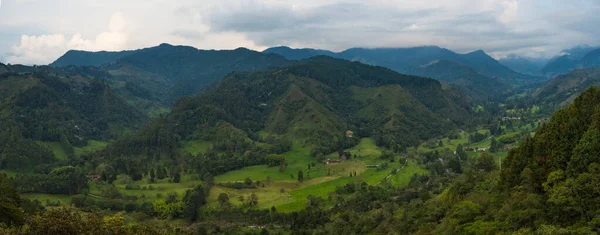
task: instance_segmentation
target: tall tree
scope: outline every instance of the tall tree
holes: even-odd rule
[[[299,170],[301,171],[298,171],[297,179],[299,182],[303,182],[304,181],[303,172],[304,171]]]

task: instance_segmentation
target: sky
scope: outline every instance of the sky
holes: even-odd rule
[[[559,54],[562,50],[578,45],[600,45],[600,0],[245,0],[0,0],[0,62],[16,64],[49,64],[70,49],[97,51],[103,50],[114,51],[150,47],[164,43],[192,46],[201,49],[232,49],[243,47],[261,51],[269,47],[282,45],[298,48],[310,47],[338,51],[354,47],[408,47],[428,45],[435,45],[463,53],[480,49],[497,58],[513,54],[530,57],[550,57]]]

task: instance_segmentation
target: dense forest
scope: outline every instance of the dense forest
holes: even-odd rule
[[[120,97],[116,96],[102,80],[78,75],[71,76],[66,72],[45,67],[6,66],[7,71],[0,74],[0,117],[2,128],[0,137],[4,146],[0,158],[0,168],[17,169],[26,169],[39,164],[54,162],[51,152],[35,142],[58,142],[68,150],[75,146],[86,146],[88,140],[106,140],[118,137],[129,130],[136,129],[149,119],[136,109],[126,104]],[[74,154],[68,151],[68,155]]]
[[[197,97],[180,99],[166,117],[154,121],[139,131],[123,137],[96,156],[113,163],[118,173],[138,174],[146,171],[125,166],[141,166],[145,163],[150,165],[165,160],[173,164],[189,166],[189,159],[177,151],[182,141],[197,140],[213,142],[214,153],[225,159],[236,158],[243,154],[242,162],[234,168],[264,163],[267,155],[283,153],[277,145],[280,141],[270,141],[270,149],[260,144],[269,142],[257,134],[262,131],[278,135],[282,141],[291,140],[303,146],[311,147],[315,158],[356,145],[357,138],[346,138],[345,133],[350,130],[364,137],[372,136],[378,144],[399,152],[408,147],[417,145],[421,140],[443,135],[459,127],[478,120],[470,110],[468,100],[455,91],[443,88],[439,82],[431,79],[402,75],[387,69],[326,57],[317,57],[279,69],[261,72],[241,72],[230,74],[219,85]],[[249,159],[246,150],[258,155]],[[213,166],[212,174],[223,173]],[[194,159],[210,158],[210,156],[198,156]]]
[[[262,53],[242,48],[219,51],[163,44],[157,47],[121,52],[69,52],[49,66],[0,65],[0,234],[514,234],[595,234],[600,232],[599,201],[600,162],[595,157],[600,150],[600,90],[596,88],[598,68],[578,69],[542,85],[543,79],[514,72],[481,51],[461,55],[436,46],[405,49],[352,49],[339,53],[320,50],[277,48]],[[333,58],[353,55],[353,61]],[[367,65],[357,61],[388,66]]]

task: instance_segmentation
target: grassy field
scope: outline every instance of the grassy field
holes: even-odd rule
[[[104,149],[108,144],[107,142],[94,140],[88,140],[87,145],[83,147],[79,148],[74,148],[75,155],[79,156],[79,155],[91,153]]]
[[[181,150],[184,151],[188,152],[193,155],[195,155],[199,153],[204,153],[209,149],[212,144],[210,142],[206,141],[187,141],[183,143]]]
[[[65,160],[67,159],[67,155],[63,148],[62,147],[59,142],[41,142],[39,143],[49,148],[53,153],[56,158],[60,160]]]
[[[58,202],[62,205],[70,205],[71,203],[71,196],[67,195],[57,194],[20,194],[24,197],[31,200],[36,200],[40,201],[43,205],[45,205],[47,201],[54,202],[52,203]]]
[[[148,183],[148,179],[144,179],[134,183],[120,175],[114,183],[115,187],[123,194],[129,195],[133,195],[144,198],[149,201],[166,198],[168,193],[173,192],[177,193],[179,199],[183,198],[186,191],[203,182],[196,179],[195,175],[183,175],[180,183],[176,183],[170,182],[168,178],[162,180],[158,180],[153,183]],[[90,193],[99,196],[102,194],[103,185],[93,181],[90,181]],[[127,184],[134,186],[137,189],[126,189]]]
[[[223,182],[242,181],[249,176],[254,181],[259,180],[265,184],[270,176],[271,183],[259,188],[239,190],[216,186],[212,189],[208,199],[210,206],[218,206],[217,198],[220,193],[227,193],[233,205],[242,205],[242,201],[237,200],[239,196],[247,197],[253,193],[257,195],[259,199],[258,207],[264,209],[275,206],[278,211],[287,212],[300,210],[305,207],[308,195],[319,196],[327,199],[328,194],[334,191],[337,186],[346,184],[350,182],[366,182],[372,185],[378,184],[387,177],[394,186],[401,186],[406,185],[414,174],[427,174],[428,172],[412,162],[403,168],[399,163],[391,163],[388,168],[383,170],[367,169],[366,164],[377,164],[383,161],[378,159],[383,150],[375,145],[375,140],[368,138],[363,138],[357,146],[344,150],[360,157],[335,164],[326,165],[322,163],[317,163],[308,170],[308,164],[314,162],[314,158],[309,155],[307,150],[294,145],[293,151],[284,154],[289,165],[284,172],[279,172],[279,167],[268,167],[264,165],[247,167],[221,175],[215,177],[215,183]],[[289,175],[296,177],[299,170],[304,172],[305,181],[300,183]],[[338,159],[336,152],[326,157],[333,159]],[[400,169],[396,175],[390,175],[393,168]],[[352,172],[356,172],[357,177],[349,177]]]

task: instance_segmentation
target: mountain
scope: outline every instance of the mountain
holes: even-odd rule
[[[70,50],[62,56],[49,65],[55,67],[63,67],[72,65],[79,66],[97,66],[105,64],[116,61],[122,58],[130,55],[136,53],[136,51],[106,52],[108,51],[92,52],[76,50]]]
[[[461,64],[446,60],[440,60],[438,61],[433,61],[426,65],[421,66],[410,71],[410,74],[414,74],[425,77],[429,77],[461,87],[463,91],[467,95],[475,100],[483,101],[488,100],[498,100],[507,95],[511,90],[511,86],[501,79],[487,77],[478,73],[472,69]]]
[[[269,48],[263,51],[263,53],[268,54],[277,54],[281,55],[286,58],[292,60],[298,60],[307,59],[315,56],[324,55],[332,57],[336,57],[336,53],[327,50],[323,50],[307,48],[292,49],[292,48],[284,46],[275,47]]]
[[[513,54],[498,60],[498,62],[511,69],[517,72],[525,74],[533,75],[537,75],[544,66],[548,63],[548,59],[542,58],[535,58],[518,56]]]
[[[109,147],[102,156],[111,158],[110,162],[134,161],[140,163],[153,161],[152,156],[178,156],[172,152],[185,141],[199,142],[208,141],[225,149],[238,149],[234,146],[264,146],[263,140],[258,136],[272,135],[291,140],[305,148],[311,149],[314,156],[322,156],[355,144],[358,138],[348,138],[344,135],[349,129],[359,136],[372,136],[378,144],[395,149],[400,149],[416,145],[422,140],[441,135],[474,121],[469,109],[452,90],[445,90],[437,80],[400,74],[385,68],[326,57],[314,57],[278,69],[255,72],[237,72],[229,75],[218,84],[197,97],[180,99],[167,116],[154,122],[132,135],[122,139]],[[237,133],[233,135],[222,136],[227,133]],[[256,149],[251,152],[267,152]]]
[[[69,52],[57,60],[62,65],[68,65],[65,69],[91,75],[106,80],[113,90],[131,104],[140,107],[152,116],[164,113],[181,96],[194,95],[213,83],[218,81],[224,76],[234,71],[253,71],[290,64],[290,62],[281,56],[265,54],[243,48],[232,50],[199,50],[195,48],[186,46],[173,46],[166,43],[159,46],[132,51],[116,52],[111,54],[88,52]],[[74,53],[80,57],[82,61],[96,61],[107,62],[99,66],[89,67],[75,66],[64,63],[72,60]],[[115,60],[103,60],[107,58]]]
[[[0,153],[0,168],[15,168],[24,169],[28,166],[51,162],[53,156],[36,142],[60,142],[64,147],[83,146],[87,145],[88,140],[109,140],[122,135],[128,130],[135,129],[146,121],[146,117],[134,108],[128,105],[119,97],[101,80],[76,74],[65,75],[67,72],[44,66],[40,67],[18,66],[4,66],[8,71],[0,74],[0,122],[2,126],[0,136],[4,144]],[[34,71],[32,72],[17,72],[19,71]]]
[[[545,76],[549,77],[553,77],[561,74],[565,74],[575,69],[586,68],[595,66],[600,64],[600,48],[596,47],[584,46],[580,46],[573,48],[562,51],[563,55],[554,58],[549,61],[544,67],[541,71]]]
[[[485,76],[493,78],[498,78],[514,84],[526,83],[530,81],[536,80],[536,77],[518,73],[501,64],[484,52],[480,50],[465,54],[459,54],[444,48],[433,46],[422,46],[424,47],[404,48],[376,48],[372,49],[362,48],[353,48],[337,53],[333,53],[328,51],[305,49],[273,48],[263,51],[266,53],[279,53],[289,59],[306,58],[315,54],[328,55],[338,58],[386,67],[401,73],[411,74],[412,71],[417,71],[419,67],[429,64],[433,61],[444,60],[455,62],[471,68],[475,71]]]
[[[564,75],[558,76],[551,80],[533,94],[533,97],[541,102],[562,104],[564,105],[572,103],[575,98],[580,95],[581,92],[586,90],[591,86],[600,86],[600,67],[593,67],[595,68],[578,69]]]

